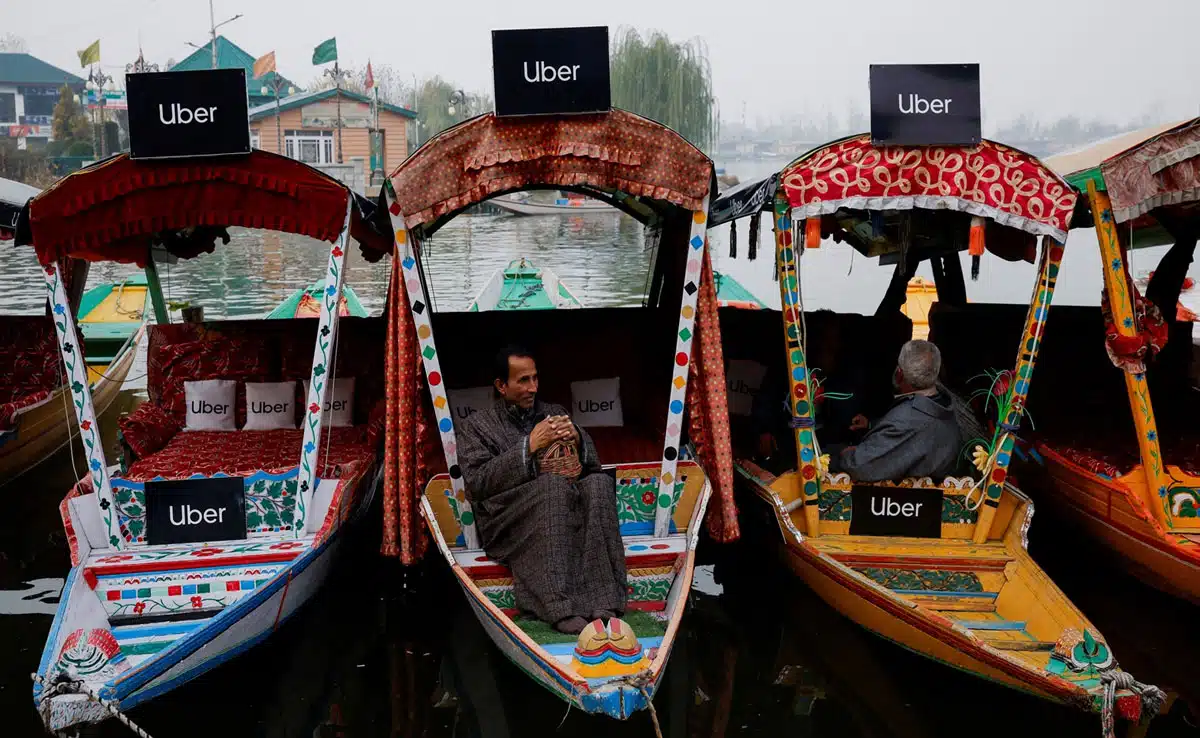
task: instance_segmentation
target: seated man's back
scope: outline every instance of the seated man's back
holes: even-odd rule
[[[855,481],[872,482],[924,476],[943,477],[954,472],[963,442],[951,395],[937,388],[936,382],[940,367],[940,353],[935,345],[927,341],[908,341],[901,350],[894,379],[898,394],[893,405],[858,445],[843,449],[832,461],[832,468],[848,473]]]

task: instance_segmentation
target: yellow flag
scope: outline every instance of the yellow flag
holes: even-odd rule
[[[92,64],[96,64],[100,62],[100,40],[98,39],[85,49],[77,52],[80,60],[81,67],[86,67]]]
[[[272,51],[255,60],[253,67],[253,78],[257,79],[264,76],[269,73],[276,71],[275,56],[275,52]]]

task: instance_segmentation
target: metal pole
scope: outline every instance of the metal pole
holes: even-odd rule
[[[210,12],[210,25],[211,47],[211,68],[215,70],[217,66],[216,28],[214,11],[213,0],[209,0]]]
[[[342,136],[341,93],[341,84],[340,86],[341,74],[339,64],[335,59],[334,75],[336,83],[337,97],[337,163],[343,163]]]
[[[276,71],[276,77],[274,82],[274,86],[276,101],[276,115],[277,137],[277,149],[276,153],[280,155],[284,155],[284,148],[282,144],[281,123],[280,98],[279,94],[281,82],[278,72]]]

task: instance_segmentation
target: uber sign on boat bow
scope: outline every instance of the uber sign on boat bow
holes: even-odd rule
[[[233,540],[246,538],[246,525],[244,483],[239,476],[180,480],[151,481],[145,483],[146,527],[147,542],[151,545]]]
[[[604,112],[611,107],[607,26],[578,28],[501,30],[492,31],[495,103],[497,116]]]
[[[127,74],[130,158],[144,159],[245,154],[250,152],[246,74],[244,69],[218,69],[214,70]]]

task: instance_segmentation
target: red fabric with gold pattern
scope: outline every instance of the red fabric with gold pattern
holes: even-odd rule
[[[1101,307],[1105,328],[1105,347],[1110,359],[1116,367],[1130,373],[1139,374],[1146,371],[1146,361],[1154,357],[1167,343],[1169,336],[1169,327],[1165,321],[1159,308],[1141,295],[1135,284],[1129,281],[1129,291],[1133,298],[1133,320],[1126,327],[1137,331],[1131,336],[1122,335],[1114,322],[1107,290],[1101,289]]]
[[[160,357],[163,374],[161,389],[161,405],[183,423],[186,417],[186,382],[211,379],[238,380],[236,417],[239,428],[245,421],[245,390],[243,381],[266,381],[273,376],[269,357],[262,344],[240,339],[219,337],[212,340],[201,340],[163,346]]]
[[[0,365],[4,372],[0,380],[0,429],[11,428],[16,412],[42,402],[61,384],[63,376],[59,349],[54,326],[50,318],[42,316],[1,316],[0,321]]]
[[[1116,223],[1124,223],[1151,212],[1158,207],[1193,204],[1200,200],[1200,119],[1193,119],[1110,158],[1100,165],[1107,192],[1111,199],[1113,215]]]
[[[182,479],[197,474],[209,476],[219,473],[232,476],[245,475],[260,470],[276,474],[297,467],[300,460],[303,431],[298,429],[277,429],[262,431],[187,431],[176,434],[165,447],[134,463],[123,478],[141,482],[157,478]],[[360,461],[370,465],[374,459],[374,449],[368,442],[365,426],[331,428],[323,431],[317,475],[323,478],[337,477],[339,467],[347,463]]]
[[[689,417],[689,436],[695,445],[699,463],[706,471],[712,490],[706,521],[709,533],[716,542],[732,542],[741,537],[734,495],[733,469],[726,382],[718,310],[717,296],[709,251],[705,247],[700,290],[698,295],[695,338],[692,349],[687,397]]]
[[[134,412],[119,419],[118,424],[122,437],[138,459],[162,449],[182,429],[182,425],[173,414],[152,401],[142,402]]]
[[[1092,448],[1082,448],[1053,446],[1053,450],[1077,465],[1094,473],[1106,476],[1114,479],[1123,475],[1124,472],[1109,460],[1104,457],[1104,453]]]
[[[425,554],[429,539],[421,525],[419,502],[425,481],[432,475],[437,458],[441,457],[441,467],[445,466],[426,389],[414,322],[408,307],[409,303],[397,252],[394,256],[386,309],[388,320],[386,363],[386,401],[382,555],[399,558],[404,565],[416,563]]]
[[[1077,197],[1068,184],[1034,158],[1022,152],[987,140],[974,147],[874,147],[868,135],[860,135],[825,146],[788,165],[780,179],[796,219],[833,213],[840,207],[863,210],[952,209],[982,216],[1036,235],[1047,235],[1064,242]]]
[[[498,118],[489,113],[441,133],[401,164],[390,176],[408,228],[431,221],[502,192],[518,190],[533,184],[551,187],[584,186],[619,190],[627,194],[665,200],[690,210],[699,210],[710,188],[713,166],[705,155],[672,130],[634,114],[615,109],[607,113],[571,116]]]
[[[43,264],[68,256],[92,260],[145,264],[152,236],[161,232],[201,227],[239,226],[300,234],[333,242],[343,227],[349,194],[344,185],[310,166],[272,153],[256,150],[246,157],[171,161],[133,161],[123,154],[65,177],[33,200],[29,206],[33,243]],[[356,219],[351,229],[355,236],[368,241],[374,254],[384,253],[391,244],[363,227]],[[211,251],[211,243],[185,245],[189,251]]]

